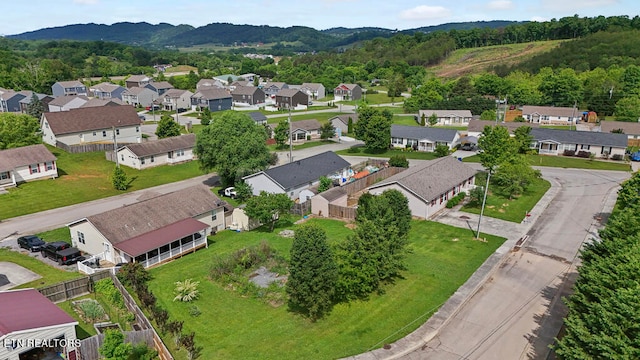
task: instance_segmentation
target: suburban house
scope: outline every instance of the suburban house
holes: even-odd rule
[[[576,124],[582,117],[583,111],[570,107],[560,107],[538,106],[534,106],[524,105],[522,108],[522,115],[525,121],[532,123],[558,125]]]
[[[8,360],[41,359],[79,359],[78,348],[78,342],[75,328],[78,322],[37,290],[32,288],[0,291],[0,341],[2,345],[0,349],[0,358]],[[54,344],[57,339],[60,346],[49,347],[41,344],[46,341]]]
[[[315,119],[305,120],[295,121],[291,122],[291,137],[293,142],[299,141],[303,141],[320,138],[321,134],[320,129],[322,125]]]
[[[328,119],[336,130],[336,135],[340,136],[349,132],[349,121],[351,118],[352,125],[356,123],[358,119],[358,113],[351,114],[341,114]]]
[[[270,97],[274,97],[280,91],[284,89],[289,89],[289,85],[283,82],[267,82],[262,88],[266,96]]]
[[[74,145],[90,143],[112,143],[115,137],[118,143],[129,143],[140,142],[142,137],[141,128],[141,121],[133,106],[124,105],[122,106],[109,106],[74,109],[68,111],[43,113],[40,124],[43,142],[56,147],[58,142],[68,145]]]
[[[90,87],[90,91],[92,95],[96,98],[101,99],[110,99],[114,98],[117,99],[121,99],[121,95],[125,90],[125,88],[119,85],[112,84],[107,82],[103,82],[98,84],[97,84]]]
[[[463,191],[468,191],[474,188],[476,170],[451,156],[446,156],[441,158],[424,162],[379,182],[368,188],[368,192],[377,196],[386,190],[393,189],[400,191],[407,197],[409,207],[413,216],[427,219],[446,207],[446,202],[457,194]]]
[[[81,95],[88,96],[87,88],[82,82],[76,80],[72,81],[65,81],[57,82],[52,85],[52,93],[54,97],[64,96],[68,96]]]
[[[16,92],[12,90],[0,90],[0,112],[21,112],[20,101],[24,99],[28,96],[30,97],[32,93],[29,91],[22,91]]]
[[[119,164],[140,170],[146,168],[189,161],[194,160],[193,148],[195,145],[196,138],[195,134],[188,134],[178,136],[165,138],[157,140],[138,143],[128,144],[118,149],[117,154]]]
[[[484,120],[472,119],[469,123],[467,129],[467,135],[477,137],[483,132],[486,126],[502,126],[507,128],[510,134],[513,134],[516,129],[524,126],[534,128],[539,128],[540,124],[535,123],[519,122],[497,122],[488,120]]]
[[[27,112],[28,107],[33,99],[33,94],[35,94],[42,104],[45,112],[48,108],[48,105],[54,98],[50,95],[36,93],[30,92],[32,91],[27,91],[28,95],[23,99],[19,101],[20,105],[20,112],[25,113]]]
[[[151,82],[144,86],[145,87],[157,93],[158,95],[162,95],[167,91],[174,88],[175,87],[168,82],[166,81],[160,81],[158,82]]]
[[[238,87],[249,87],[253,86],[253,82],[252,81],[244,80],[236,80],[227,86],[227,88],[231,91],[235,90]]]
[[[213,87],[224,88],[224,84],[219,80],[215,79],[203,79],[199,80],[196,86],[196,90],[200,90],[204,88],[211,87]]]
[[[231,109],[233,104],[231,95],[227,90],[219,88],[210,87],[198,91],[191,96],[191,109],[195,110],[199,108],[200,109],[208,108],[212,112],[222,111]]]
[[[362,89],[359,85],[355,84],[348,84],[340,83],[334,90],[334,95],[335,101],[339,101],[346,100],[344,101],[353,100],[358,100],[362,98]]]
[[[627,136],[628,140],[628,146],[640,146],[640,123],[638,122],[605,121],[601,121],[599,126],[594,127],[594,131],[599,131],[603,133],[621,132]]]
[[[140,262],[145,268],[166,262],[204,247],[208,247],[206,237],[226,228],[225,207],[229,204],[219,199],[206,185],[197,185],[170,193],[154,196],[132,204],[80,219],[68,224],[72,239],[73,246],[86,253],[93,255],[95,259],[103,260],[113,264],[132,262]]]
[[[132,75],[124,81],[127,88],[136,87],[143,87],[150,83],[153,79],[145,75]]]
[[[75,96],[61,96],[55,98],[49,102],[48,107],[49,112],[53,112],[66,111],[79,108],[90,100],[86,95],[77,95]]]
[[[275,96],[276,107],[283,109],[293,109],[300,105],[308,106],[309,99],[307,94],[299,90],[287,88],[279,91]]]
[[[213,80],[217,80],[227,86],[234,82],[235,81],[241,78],[241,76],[232,74],[224,74],[222,75],[215,76],[214,75]]]
[[[109,106],[120,106],[125,105],[120,98],[107,98],[103,99],[93,98],[87,101],[87,102],[80,106],[80,108],[98,107]]]
[[[469,122],[472,118],[471,110],[419,110],[418,118],[416,119],[419,124],[423,123],[422,122],[423,117],[424,119],[425,126],[430,126],[430,118],[435,114],[437,118],[437,122],[435,125],[463,126],[467,126]]]
[[[419,151],[433,152],[438,145],[445,145],[451,150],[459,143],[460,135],[456,129],[451,129],[428,127],[405,126],[392,124],[391,129],[391,143],[394,148],[402,148],[411,147]]]
[[[575,131],[543,128],[532,128],[531,133],[534,140],[531,147],[537,149],[539,154],[550,155],[562,155],[567,151],[572,151],[576,153],[583,151],[587,151],[597,156],[609,157],[615,155],[624,156],[628,141],[627,134],[579,131]]]
[[[257,87],[251,86],[237,86],[231,93],[234,103],[240,103],[252,105],[263,104],[266,98],[263,90]]]
[[[170,89],[163,94],[159,96],[158,100],[161,101],[161,105],[164,110],[169,111],[175,111],[178,109],[191,109],[191,98],[194,94],[188,90],[174,89]]]
[[[329,217],[329,204],[345,207],[349,206],[348,205],[348,193],[344,187],[335,186],[329,189],[316,195],[311,198],[311,209],[313,214],[320,216]]]
[[[0,187],[15,186],[20,183],[34,180],[54,178],[58,177],[56,158],[44,145],[39,144],[21,147],[6,149],[0,151]]]
[[[267,124],[267,116],[260,112],[249,112],[248,114],[256,124],[263,125]]]
[[[323,84],[319,83],[304,83],[300,86],[300,90],[306,93],[310,98],[311,99],[321,99],[325,97],[326,96],[325,92],[325,88]]]
[[[333,152],[329,151],[323,153],[275,167],[244,177],[243,180],[252,187],[254,195],[259,195],[261,191],[272,193],[286,193],[291,199],[303,202],[306,198],[300,200],[300,193],[318,184],[320,177],[325,176],[329,177],[336,174],[340,174],[340,177],[346,177],[346,173],[350,167],[349,163]]]
[[[121,98],[124,103],[129,104],[135,106],[147,107],[152,105],[153,101],[158,98],[158,94],[152,90],[144,87],[132,87],[127,89],[121,94]]]

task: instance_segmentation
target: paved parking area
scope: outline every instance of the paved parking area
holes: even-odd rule
[[[21,266],[11,262],[0,262],[0,277],[3,281],[5,279],[9,282],[4,281],[0,282],[0,291],[6,290],[22,284],[36,280],[42,277],[36,273],[29,270]]]
[[[59,269],[67,271],[77,271],[77,264],[69,265],[60,265],[56,262],[48,258],[43,257],[40,252],[31,252],[27,250],[20,248],[17,243],[17,236],[9,236],[0,242],[0,247],[7,248],[25,255],[27,255],[39,260],[46,264]]]

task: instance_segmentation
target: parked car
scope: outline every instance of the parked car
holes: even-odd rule
[[[67,243],[62,241],[58,241],[47,244],[42,248],[41,255],[44,257],[49,258],[61,265],[67,265],[75,263],[75,262],[84,260],[84,256],[82,256],[81,251],[76,248],[72,247]]]
[[[640,151],[639,151],[632,153],[630,156],[630,160],[633,161],[640,161]]]
[[[234,187],[227,187],[229,188],[221,189],[218,192],[219,195],[226,197],[234,198],[235,199],[237,195]]]
[[[33,235],[26,235],[18,238],[17,240],[19,247],[26,249],[32,252],[40,251],[42,247],[47,243],[41,239],[37,236]]]
[[[472,151],[476,149],[476,148],[475,144],[471,143],[464,143],[466,144],[462,144],[462,147],[461,145],[460,150],[468,151]]]
[[[160,110],[160,106],[158,105],[154,105],[152,106],[148,106],[144,109],[148,111],[155,110]]]

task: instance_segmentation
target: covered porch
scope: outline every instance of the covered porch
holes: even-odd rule
[[[553,141],[542,141],[537,143],[537,149],[539,154],[548,155],[558,155],[558,152],[560,147],[560,143]]]
[[[198,248],[208,247],[207,238],[207,229],[209,229],[209,225],[190,218],[141,235],[119,243],[114,244],[114,248],[118,249],[127,262],[139,262],[146,268],[160,264],[182,256],[187,253],[196,251]]]
[[[431,152],[433,152],[435,150],[436,144],[435,142],[428,140],[419,140],[418,143],[418,151]]]

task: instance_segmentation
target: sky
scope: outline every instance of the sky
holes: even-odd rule
[[[418,0],[193,0],[28,0],[9,6],[3,6],[0,15],[0,35],[12,35],[43,28],[85,23],[108,24],[119,22],[135,22],[186,24],[196,27],[221,22],[236,24],[263,25],[286,27],[297,25],[310,27],[320,30],[336,27],[378,27],[401,30],[454,22],[501,20],[524,21],[546,21],[574,15],[585,17],[626,15],[633,17],[640,14],[640,1],[635,0]]]

